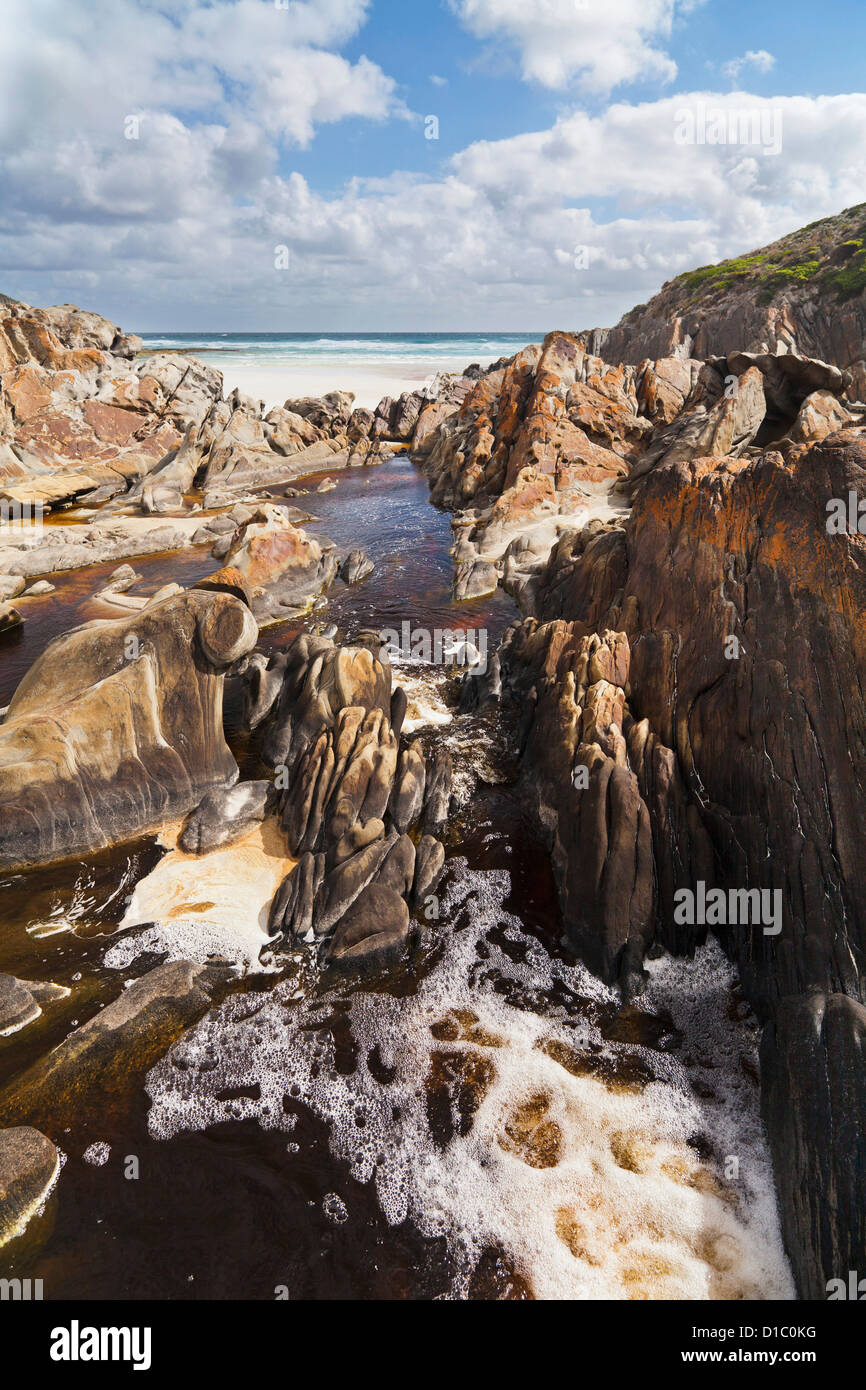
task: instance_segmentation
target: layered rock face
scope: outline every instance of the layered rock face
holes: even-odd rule
[[[629,498],[663,465],[704,456],[757,457],[771,440],[783,453],[858,419],[843,396],[850,377],[833,364],[787,355],[735,351],[709,361],[670,358],[613,366],[588,352],[587,338],[552,332],[540,347],[530,347],[462,389],[460,401],[428,403],[418,414],[412,452],[430,480],[432,502],[454,510],[455,597],[468,598],[493,591],[500,582],[530,611],[533,581],[561,535],[594,519],[604,521],[624,516]]]
[[[866,900],[859,864],[859,828],[866,813],[866,758],[864,537],[828,528],[828,502],[866,494],[866,428],[852,422],[816,442],[739,458],[714,457],[659,463],[645,475],[626,524],[596,522],[560,539],[533,589],[535,615],[510,631],[499,653],[503,688],[521,712],[525,773],[550,839],[566,924],[577,951],[603,976],[639,990],[642,958],[655,942],[676,952],[691,952],[711,927],[738,962],[742,983],[766,1024],[764,1092],[787,1241],[801,1290],[813,1296],[863,1256],[862,1216],[844,1223],[834,1214],[837,1201],[849,1212],[866,1210],[865,1168],[844,1136],[863,1132],[866,1104],[859,1078],[862,1059]],[[682,912],[683,892],[696,896],[723,889],[725,909],[715,916]],[[757,903],[774,904],[771,915],[758,915]]]
[[[435,888],[444,864],[444,846],[431,834],[447,813],[450,778],[450,761],[440,756],[429,770],[420,741],[401,744],[400,729],[407,702],[402,690],[392,690],[391,667],[375,633],[362,645],[337,647],[330,640],[302,634],[283,655],[251,662],[248,677],[247,721],[251,728],[263,727],[263,757],[274,769],[278,811],[290,854],[297,862],[273,900],[269,927],[290,943],[313,942],[324,960],[335,970],[365,971],[396,963],[410,938],[410,908],[420,909]]]
[[[725,356],[730,352],[791,353],[835,363],[851,373],[852,399],[866,399],[866,208],[866,203],[800,230],[750,254],[681,275],[666,284],[651,301],[630,311],[613,329],[595,329],[588,337],[589,349],[610,361],[637,364],[648,358],[704,358]]]
[[[225,741],[221,722],[224,674],[254,648],[259,628],[245,603],[228,593],[189,590],[147,606],[133,617],[89,623],[53,640],[19,685],[0,730],[0,864],[5,869],[24,867],[129,839],[189,811],[209,788],[233,783],[238,769]]]
[[[0,490],[9,499],[42,501],[47,505],[99,489],[102,497],[121,492],[159,463],[180,441],[188,426],[199,423],[222,392],[222,374],[193,359],[167,353],[135,361],[142,342],[99,316],[68,305],[39,310],[17,303],[5,307],[0,322]]]
[[[224,401],[222,373],[196,359],[169,352],[140,357],[141,339],[123,333],[106,319],[68,304],[40,310],[11,300],[0,305],[0,498],[50,507],[78,498],[101,504],[116,496],[150,514],[178,512],[195,483],[204,489],[206,508],[229,504],[243,493],[323,468],[379,461],[386,440],[409,438],[423,399],[417,394],[386,402],[382,414],[354,408],[351,394],[336,391],[320,399],[292,400],[266,413],[263,403],[233,392]]]
[[[461,599],[493,590],[503,575],[517,583],[525,559],[547,554],[558,531],[574,521],[575,512],[609,511],[612,484],[626,475],[644,437],[651,432],[651,424],[639,415],[634,372],[611,368],[586,353],[583,342],[569,334],[553,333],[538,347],[527,348],[507,364],[481,377],[465,396],[458,408],[441,418],[444,407],[438,402],[420,413],[413,451],[431,482],[431,501],[456,510],[455,595]],[[426,429],[427,412],[440,418],[434,429]]]

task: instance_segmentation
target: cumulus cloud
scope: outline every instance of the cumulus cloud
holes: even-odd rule
[[[376,179],[355,178],[327,196],[287,166],[287,153],[322,122],[400,112],[392,80],[372,62],[347,59],[332,47],[358,31],[368,7],[359,0],[321,0],[283,10],[251,0],[200,7],[185,0],[94,0],[88,10],[51,0],[19,5],[17,29],[9,19],[19,0],[1,7],[0,131],[3,135],[3,200],[0,233],[1,290],[41,303],[78,299],[134,329],[475,328],[585,327],[609,322],[684,269],[758,246],[802,224],[859,201],[866,178],[866,95],[763,99],[698,91],[639,103],[618,102],[597,113],[567,110],[549,128],[495,141],[474,141],[432,174],[407,172]],[[684,144],[675,139],[683,109],[741,110],[745,104],[780,121],[781,150],[774,156],[748,144]],[[123,121],[131,111],[141,114],[139,139],[126,139]],[[290,249],[288,270],[275,251],[283,245]]]
[[[508,49],[516,50],[523,77],[553,89],[563,89],[573,82],[586,92],[605,94],[622,85],[642,78],[668,82],[676,76],[676,64],[665,50],[675,19],[695,9],[704,0],[450,0],[452,9],[471,32],[481,39],[501,42]]]
[[[738,82],[742,71],[748,68],[752,68],[760,72],[769,72],[775,65],[775,57],[766,50],[748,50],[744,55],[730,60],[724,64],[722,70],[727,77],[734,83]]]
[[[220,0],[208,6],[152,0],[88,0],[87,6],[63,0],[5,0],[0,9],[0,139],[8,150],[40,136],[48,156],[53,140],[121,133],[125,115],[168,109],[183,113],[187,122],[206,120],[213,113],[224,122],[243,116],[279,138],[301,146],[308,144],[317,125],[357,115],[377,120],[404,111],[393,80],[366,57],[352,63],[332,50],[357,33],[367,16],[370,0],[295,0],[284,10],[265,0]]]

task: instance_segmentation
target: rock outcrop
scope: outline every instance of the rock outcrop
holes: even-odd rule
[[[863,1251],[861,1226],[840,1224],[835,1208],[866,1210],[866,1188],[844,1136],[866,1124],[866,1106],[861,1085],[866,917],[858,831],[865,815],[866,757],[864,540],[857,530],[828,527],[831,500],[866,496],[866,428],[851,422],[816,442],[742,456],[659,462],[646,476],[624,525],[596,523],[560,539],[533,589],[535,615],[509,631],[499,652],[504,698],[513,699],[522,722],[523,770],[550,841],[568,933],[576,949],[605,979],[619,978],[629,993],[640,988],[641,959],[653,944],[689,953],[713,930],[737,962],[743,987],[766,1023],[764,1095],[787,1241],[802,1292],[820,1290]],[[715,916],[688,909],[712,891],[721,895]]]
[[[632,309],[613,329],[595,329],[588,337],[588,349],[610,361],[638,365],[646,359],[723,357],[730,353],[787,354],[820,359],[847,370],[850,399],[866,399],[866,203],[792,233],[757,251],[680,275],[667,283],[648,303]]]
[[[429,805],[432,822],[438,823],[450,790],[450,763],[439,760],[428,798],[426,758],[418,740],[404,746],[390,721],[394,698],[390,665],[376,633],[361,637],[357,645],[337,647],[332,641],[303,634],[276,660],[249,664],[247,715],[250,727],[262,728],[262,755],[274,769],[280,818],[290,854],[297,862],[272,901],[269,930],[290,942],[315,942],[324,961],[341,970],[374,970],[398,960],[410,937],[410,902],[414,905],[434,889],[444,865],[443,847],[428,834],[418,850],[410,832],[422,822]]]
[[[784,354],[731,352],[725,357],[703,361],[668,358],[614,366],[589,352],[588,338],[556,332],[481,377],[423,433],[423,410],[414,434],[413,455],[430,479],[431,501],[454,511],[455,598],[474,598],[493,591],[501,583],[531,612],[533,584],[559,538],[569,530],[625,516],[626,501],[653,471],[667,464],[710,456],[753,457],[772,440],[784,449],[820,438],[856,418],[843,396],[849,376],[830,363]]]
[[[20,502],[38,502],[46,507],[80,496],[99,492],[100,499],[122,492],[152,470],[180,441],[186,428],[199,423],[222,392],[222,374],[193,359],[167,353],[135,361],[141,340],[125,335],[107,320],[68,305],[41,310],[17,303],[5,307],[0,318],[0,489],[4,498]]]
[[[53,640],[19,685],[0,730],[0,866],[13,869],[92,850],[139,835],[189,811],[209,789],[228,785],[237,779],[237,766],[226,744],[221,721],[224,674],[251,651],[258,637],[258,627],[247,606],[228,593],[197,591],[181,592],[130,617],[89,623]]]

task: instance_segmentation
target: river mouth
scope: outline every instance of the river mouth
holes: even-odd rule
[[[566,950],[550,860],[516,782],[515,733],[502,714],[460,715],[447,697],[454,670],[402,657],[395,662],[395,683],[405,683],[419,736],[428,748],[444,739],[454,756],[459,805],[446,833],[446,875],[418,928],[410,958],[397,972],[365,983],[335,984],[299,955],[286,957],[273,975],[249,976],[151,1070],[146,1085],[100,1109],[69,1112],[60,1141],[67,1159],[51,1232],[38,1248],[16,1256],[16,1271],[43,1278],[51,1298],[779,1298],[792,1296],[758,1110],[757,1030],[719,948],[710,943],[694,962],[654,961],[647,999],[626,1008]],[[327,472],[299,481],[290,503],[312,513],[308,534],[369,555],[374,573],[354,586],[335,584],[326,607],[261,631],[260,649],[277,651],[299,631],[333,623],[346,640],[365,628],[484,631],[490,652],[517,612],[506,594],[458,604],[451,599],[450,519],[429,505],[426,482],[405,456],[375,467],[336,472],[334,491],[316,492]],[[129,894],[163,853],[151,836],[138,844],[6,880],[0,969],[67,985],[71,996],[19,1035],[0,1043],[2,1079],[18,1074],[157,960],[140,954],[118,970],[105,963]],[[75,623],[110,614],[92,596],[114,564],[53,576],[56,593],[31,602],[22,635],[3,651],[3,703],[51,637]],[[170,581],[190,584],[216,567],[200,548],[134,560],[144,594]],[[257,739],[242,732],[240,682],[227,683],[225,727],[243,777],[261,775]]]

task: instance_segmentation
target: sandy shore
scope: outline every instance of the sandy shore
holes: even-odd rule
[[[264,400],[267,408],[282,405],[286,399],[309,396],[318,397],[334,390],[354,392],[356,405],[374,409],[386,395],[396,399],[401,393],[419,389],[441,371],[460,371],[470,364],[462,359],[432,359],[376,364],[346,360],[316,363],[308,367],[276,361],[248,362],[232,362],[223,354],[209,354],[202,352],[196,355],[223,371],[225,393],[237,386],[245,395]]]

